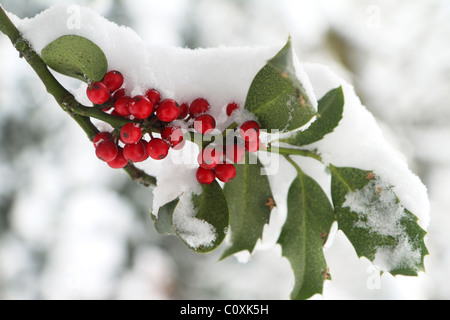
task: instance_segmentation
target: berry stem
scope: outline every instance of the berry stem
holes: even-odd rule
[[[134,166],[133,164],[129,163],[124,169],[125,172],[127,172],[131,180],[135,181],[143,185],[148,187],[151,186],[156,186],[157,180],[156,182],[156,178],[147,174],[142,170]]]
[[[226,128],[223,132],[223,136],[225,139],[230,130],[234,130],[240,126],[235,122],[233,123]]]
[[[314,151],[298,149],[294,149],[290,148],[276,146],[278,147],[274,148],[271,146],[269,146],[266,151],[269,152],[278,153],[278,154],[286,156],[295,155],[312,158],[323,163],[323,160],[321,156],[315,152]],[[261,150],[263,150],[262,147]]]
[[[106,122],[115,128],[119,128],[126,124],[131,122],[136,123],[141,123],[138,121],[131,120],[106,113],[101,110],[102,109],[91,107],[87,107],[77,103],[78,104],[71,104],[67,106],[67,111],[75,113],[73,114],[79,115],[85,117],[94,118]]]
[[[152,133],[160,133],[164,128],[155,116],[151,116],[151,117],[144,120],[141,124],[142,129],[144,134],[148,133],[152,138]]]
[[[102,110],[106,108],[110,109],[114,107],[115,106],[110,104],[112,103],[109,102],[107,102],[103,104],[94,104],[94,108],[96,108],[100,110]]]

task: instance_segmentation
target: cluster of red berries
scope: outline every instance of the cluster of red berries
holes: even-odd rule
[[[120,72],[114,70],[107,73],[102,81],[89,84],[86,92],[90,101],[96,105],[108,105],[103,107],[103,111],[131,120],[130,122],[122,126],[119,132],[101,132],[96,135],[93,141],[97,157],[105,162],[111,167],[116,169],[123,168],[129,163],[137,163],[142,162],[149,158],[160,160],[166,158],[170,149],[181,149],[185,142],[182,128],[173,124],[175,120],[193,120],[192,128],[197,132],[203,135],[210,134],[216,127],[216,119],[209,114],[210,104],[206,99],[200,98],[193,101],[190,105],[186,103],[178,104],[174,99],[161,99],[160,93],[154,89],[148,90],[145,94],[133,97],[127,96],[123,87],[124,77]],[[255,152],[259,150],[260,144],[260,127],[256,121],[248,121],[239,127],[240,142],[235,142],[227,146],[215,146],[211,144],[204,148],[198,156],[199,167],[196,174],[198,182],[202,184],[211,184],[216,178],[225,183],[233,180],[236,174],[235,164],[243,161],[246,151]],[[233,102],[228,105],[226,112],[230,117],[240,106]],[[159,138],[153,136],[154,128],[158,128]],[[147,133],[151,136],[149,140],[144,139]],[[148,130],[150,124],[152,129]]]
[[[239,140],[224,146],[216,146],[211,144],[204,148],[198,156],[198,161],[199,167],[196,174],[197,180],[202,184],[211,184],[216,178],[223,182],[229,182],[235,178],[236,174],[235,164],[241,163],[244,160],[246,151],[251,152],[255,152],[259,150],[260,146],[260,127],[258,123],[254,121],[248,121],[239,127]]]

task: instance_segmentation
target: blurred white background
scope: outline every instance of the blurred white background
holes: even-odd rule
[[[281,258],[279,247],[258,251],[250,262],[242,264],[233,258],[217,263],[221,250],[207,255],[198,255],[187,249],[177,238],[158,236],[148,213],[152,200],[152,191],[131,182],[124,173],[110,169],[93,156],[92,146],[74,122],[59,109],[31,69],[18,55],[7,38],[0,34],[0,299],[288,299],[293,283],[293,277],[288,262]],[[86,0],[71,2],[90,7],[110,20],[133,28],[146,42],[193,48],[201,47],[271,45],[285,41],[290,34],[301,60],[326,64],[354,85],[364,104],[377,118],[387,137],[405,156],[411,168],[428,187],[432,208],[427,245],[431,254],[425,259],[427,272],[416,278],[382,276],[380,280],[369,262],[357,258],[350,244],[339,233],[326,253],[334,281],[326,283],[324,295],[320,299],[450,299],[450,285],[446,272],[450,267],[450,120],[450,0],[245,0]],[[31,17],[57,2],[53,0],[0,0],[4,8],[22,18]]]

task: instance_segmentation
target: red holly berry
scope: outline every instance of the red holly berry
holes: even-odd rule
[[[186,144],[186,140],[181,141],[178,145],[171,147],[175,150],[179,150],[183,149]]]
[[[98,135],[97,133],[93,139],[94,148],[95,146],[96,148],[98,144],[103,141],[113,140],[111,133],[107,132],[99,132]]]
[[[204,114],[197,117],[194,122],[194,129],[198,132],[202,134],[207,134],[212,132],[216,127],[216,123],[215,118],[208,114]]]
[[[128,144],[124,146],[123,151],[124,158],[132,162],[141,162],[145,157],[147,152],[146,150],[146,146],[141,140],[134,144]]]
[[[157,138],[153,138],[148,142],[147,149],[147,153],[150,158],[157,160],[161,160],[165,158],[168,154],[170,147],[169,143],[162,139]]]
[[[116,169],[121,169],[128,165],[128,160],[124,157],[123,153],[123,149],[119,147],[118,150],[117,156],[111,161],[107,163],[111,168]]]
[[[184,139],[183,135],[183,131],[178,127],[173,126],[169,126],[164,128],[161,134],[161,137],[166,140],[170,143],[171,147],[175,147],[179,145],[183,140]]]
[[[215,174],[214,170],[210,169],[205,169],[201,167],[200,166],[197,170],[196,174],[196,178],[199,183],[205,185],[209,185],[213,183],[215,179]]]
[[[118,153],[118,147],[116,143],[114,141],[110,140],[105,140],[103,141],[98,143],[96,149],[96,156],[100,159],[106,162],[109,162],[114,160]]]
[[[178,119],[185,119],[189,114],[189,105],[186,103],[182,103],[180,106],[180,117],[179,115]]]
[[[204,113],[208,112],[210,108],[210,104],[209,103],[206,99],[200,98],[198,98],[191,103],[189,110],[190,114],[194,117]]]
[[[144,157],[139,161],[137,162],[142,162],[148,159],[149,155],[148,156],[147,150],[148,142],[146,140],[142,139],[140,142],[143,144],[145,151]]]
[[[244,160],[245,154],[245,149],[239,144],[231,144],[226,146],[226,158],[233,163],[240,163]]]
[[[201,167],[205,169],[212,169],[214,168],[220,163],[223,153],[221,150],[211,145],[206,147],[203,151],[199,153],[197,160],[200,166]]]
[[[117,99],[118,99],[126,95],[126,90],[124,88],[120,88],[122,89],[116,91],[113,93],[111,98],[114,103]]]
[[[244,140],[245,141],[254,141],[259,138],[260,131],[260,127],[258,123],[254,121],[248,121],[241,125],[241,126],[239,131],[241,136]]]
[[[124,79],[123,75],[118,71],[114,70],[107,72],[105,76],[101,82],[106,86],[111,93],[119,89],[123,85]]]
[[[106,86],[101,82],[96,82],[89,85],[86,92],[88,98],[92,103],[100,105],[106,103],[110,98],[110,92]]]
[[[227,116],[231,116],[235,110],[239,109],[239,105],[237,103],[233,102],[229,104],[228,105],[226,110]]]
[[[216,177],[221,181],[225,183],[227,183],[231,181],[235,178],[236,174],[236,169],[234,165],[235,164],[228,163],[224,163],[226,164],[220,164],[216,166],[215,171]]]
[[[121,117],[123,116],[116,111],[117,110],[112,110],[111,115],[118,116],[116,117]]]
[[[131,113],[129,107],[129,102],[131,101],[131,97],[127,96],[124,96],[119,98],[115,101],[114,108],[117,113],[124,117],[127,117],[131,115]]]
[[[252,153],[257,152],[260,148],[260,139],[258,138],[255,140],[245,141],[245,147],[247,151]]]
[[[126,144],[133,144],[138,142],[142,137],[142,131],[141,127],[137,124],[133,123],[127,123],[121,128],[120,137],[121,141]]]
[[[145,94],[146,98],[151,102],[154,107],[157,106],[160,101],[160,96],[161,98],[159,91],[158,91],[154,89],[149,89]]]
[[[180,115],[180,110],[178,105],[176,101],[171,99],[166,99],[161,102],[158,107],[156,111],[156,115],[159,120],[163,122],[171,122],[177,119]]]
[[[131,114],[138,119],[145,119],[149,117],[153,111],[153,106],[151,102],[144,96],[140,95],[133,97],[129,103],[129,109]]]
[[[102,111],[106,113],[107,112],[111,110],[113,108],[109,106],[106,107],[102,108]]]

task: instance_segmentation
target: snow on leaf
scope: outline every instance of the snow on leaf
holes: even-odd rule
[[[173,224],[176,234],[185,242],[188,247],[197,252],[202,253],[206,253],[215,250],[223,241],[227,233],[229,222],[229,216],[227,203],[222,189],[216,181],[210,185],[204,186],[201,194],[186,193],[181,196],[178,204],[173,213]]]
[[[403,206],[399,203],[397,198],[391,188],[377,176],[374,176],[367,185],[361,189],[356,190],[347,194],[344,202],[342,206],[347,207],[353,212],[358,213],[358,220],[355,224],[355,227],[366,229],[371,232],[386,236],[397,237],[401,235],[404,230],[400,224],[401,220],[405,214]],[[367,176],[372,177],[372,175]]]
[[[191,249],[199,253],[206,253],[214,250],[221,244],[227,233],[228,229],[228,207],[220,185],[216,181],[212,185],[204,186],[198,194],[191,192],[185,192],[179,198],[168,203],[160,207],[158,211],[158,215],[151,214],[156,229],[160,234],[167,235],[176,235]]]
[[[394,193],[393,188],[382,179],[372,172],[353,168],[340,168],[330,165],[332,176],[332,196],[339,227],[346,235],[355,248],[359,257],[363,256],[375,263],[383,270],[395,275],[398,274],[414,276],[420,271],[424,271],[424,256],[428,254],[424,241],[425,232],[417,223],[417,217],[405,208]]]

